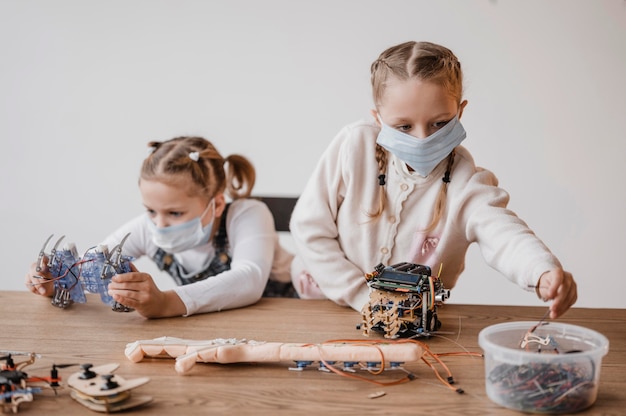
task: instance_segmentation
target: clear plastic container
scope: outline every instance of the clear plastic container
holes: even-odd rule
[[[514,322],[492,325],[479,332],[478,342],[484,353],[486,384],[486,392],[489,398],[496,403],[508,408],[531,413],[543,413],[556,414],[577,412],[589,407],[596,401],[602,358],[607,354],[609,343],[605,336],[595,331],[575,325],[553,322],[538,326],[536,322]]]

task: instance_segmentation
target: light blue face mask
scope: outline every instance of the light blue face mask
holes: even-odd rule
[[[457,115],[443,127],[431,135],[424,139],[420,139],[386,125],[379,116],[379,120],[382,126],[377,138],[377,143],[395,155],[403,161],[422,177],[427,177],[437,165],[451,153],[453,149],[461,143],[466,138],[466,133]]]
[[[201,220],[212,205],[215,210],[215,201],[213,198],[204,212],[199,216],[191,220],[184,223],[160,228],[156,226],[148,216],[146,216],[152,232],[152,239],[153,243],[168,253],[177,253],[208,243],[211,237],[211,233],[213,226],[213,220],[203,228]]]

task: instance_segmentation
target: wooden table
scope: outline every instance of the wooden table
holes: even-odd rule
[[[127,343],[164,336],[203,340],[219,338],[243,338],[263,341],[316,343],[334,339],[365,339],[356,328],[361,314],[328,301],[285,299],[264,299],[248,308],[194,316],[154,320],[147,320],[135,313],[114,313],[94,295],[89,295],[87,303],[73,305],[65,310],[52,307],[48,299],[25,292],[0,291],[0,350],[37,352],[43,356],[24,370],[31,375],[47,375],[52,364],[74,363],[99,365],[114,362],[121,363],[116,373],[126,378],[149,376],[152,380],[132,393],[150,395],[155,399],[150,405],[123,413],[148,415],[261,414],[309,414],[356,415],[360,414],[513,415],[521,414],[495,405],[486,397],[483,359],[474,357],[448,357],[444,359],[465,394],[458,394],[443,386],[424,363],[408,363],[404,366],[418,377],[408,383],[384,387],[308,368],[301,372],[288,371],[289,363],[263,364],[196,364],[189,375],[178,375],[174,369],[174,360],[157,358],[132,364],[123,354]],[[624,414],[626,407],[624,376],[626,372],[626,309],[575,309],[569,311],[560,321],[595,329],[609,338],[611,351],[603,358],[598,398],[594,406],[581,414]],[[486,306],[446,304],[438,309],[443,329],[452,333],[444,338],[434,337],[425,341],[434,352],[459,351],[464,348],[470,351],[479,351],[477,336],[481,329],[492,324],[513,320],[539,320],[546,308],[507,306]],[[20,405],[19,414],[73,415],[94,414],[71,399],[67,389],[60,389],[56,397],[49,389],[35,395],[34,401]],[[73,367],[59,370],[64,380],[80,368]],[[380,377],[387,381],[402,377],[390,370]],[[385,391],[385,396],[373,399],[368,394]]]

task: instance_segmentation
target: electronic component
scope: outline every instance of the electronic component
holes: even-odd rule
[[[441,359],[439,354],[434,353],[424,344],[419,341],[410,339],[376,341],[364,340],[337,340],[320,343],[292,343],[270,342],[231,338],[227,339],[221,338],[210,340],[193,340],[168,337],[162,337],[151,340],[142,340],[127,344],[125,354],[130,361],[139,362],[146,357],[176,358],[175,369],[181,375],[187,374],[197,362],[226,364],[251,362],[262,363],[292,361],[296,365],[289,370],[301,371],[319,361],[319,370],[380,385],[392,385],[413,380],[417,377],[402,367],[405,362],[424,362],[433,370],[436,376],[445,386],[458,393],[463,393],[463,390],[452,386],[455,382],[449,369]],[[402,379],[386,382],[355,374],[357,369],[375,376],[382,374],[386,369],[397,370],[403,375]],[[434,364],[441,367],[448,374],[445,379]],[[467,351],[458,355],[476,355]],[[343,368],[336,368],[341,361]]]
[[[368,273],[364,276],[370,289],[370,301],[362,309],[362,323],[357,325],[357,329],[363,329],[363,334],[369,336],[371,331],[382,332],[385,338],[410,337],[426,337],[440,329],[441,325],[437,315],[437,306],[449,298],[450,292],[445,288],[439,277],[432,276],[430,267],[412,263],[403,262],[391,266],[377,265],[372,273]]]
[[[297,366],[289,369],[300,371],[317,361],[321,364],[319,370],[328,371],[328,366],[343,361],[344,371],[361,363],[370,370],[377,370],[382,366],[389,368],[399,368],[405,361],[420,361],[425,353],[421,345],[416,342],[403,342],[399,343],[391,341],[375,342],[358,340],[332,341],[320,344],[304,343],[287,343],[269,342],[240,339],[218,339],[202,341],[181,339],[170,337],[162,337],[151,340],[142,340],[127,345],[125,354],[131,361],[138,362],[147,356],[166,357],[176,358],[175,370],[180,374],[187,374],[196,362],[211,362],[223,364],[241,362],[272,362],[293,361]]]
[[[116,363],[94,367],[90,364],[81,365],[82,371],[71,375],[66,382],[71,389],[71,397],[78,402],[91,410],[106,413],[122,411],[144,405],[151,402],[154,398],[144,395],[132,395],[131,390],[147,383],[150,379],[147,376],[128,380],[112,374],[120,365]]]
[[[63,236],[56,242],[49,253],[44,252],[53,235],[47,239],[38,256],[37,271],[43,270],[43,261],[44,257],[48,258],[47,266],[53,279],[48,280],[54,284],[54,293],[51,303],[60,308],[66,308],[73,303],[86,303],[85,291],[100,295],[102,302],[112,307],[113,311],[126,312],[134,310],[118,303],[108,293],[108,286],[112,277],[116,274],[131,272],[131,257],[122,255],[122,246],[130,234],[127,234],[118,245],[109,251],[108,247],[103,245],[88,249],[81,258],[74,244],[70,243],[59,249]],[[39,284],[46,284],[48,281],[44,280]]]
[[[81,303],[85,303],[86,299],[83,287],[80,281],[80,273],[79,256],[77,252],[76,247],[73,243],[68,244],[60,250],[55,249],[63,238],[62,236],[50,253],[48,259],[48,268],[52,276],[58,280],[54,281],[55,292],[51,304],[64,309],[74,302]]]
[[[0,388],[0,407],[3,413],[9,411],[17,413],[21,404],[27,402],[31,402],[34,398],[33,394],[41,392],[41,387],[32,385],[32,383],[47,383],[47,386],[56,389],[59,385],[60,379],[56,370],[62,366],[53,366],[49,377],[29,377],[27,373],[23,371],[23,368],[35,362],[35,359],[39,357],[37,354],[11,351],[0,351]],[[28,357],[24,361],[16,362],[15,356],[24,356]]]
[[[71,390],[71,397],[91,410],[108,413],[120,411],[146,404],[152,401],[152,397],[143,395],[131,395],[131,390],[148,382],[149,378],[145,377],[128,380],[112,374],[120,364],[110,364],[94,367],[90,364],[82,364],[80,372],[75,373],[68,378],[67,385]],[[59,369],[75,366],[79,364],[53,364],[49,376],[30,376],[22,369],[34,363],[36,358],[41,357],[37,354],[32,353],[9,351],[0,351],[0,382],[0,409],[4,412],[18,413],[20,405],[25,402],[32,402],[34,398],[33,394],[41,392],[43,388],[51,388],[55,393],[64,387],[61,383],[62,379],[59,375]],[[16,356],[26,356],[25,361],[15,362]]]

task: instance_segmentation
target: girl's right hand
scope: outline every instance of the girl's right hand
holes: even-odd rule
[[[155,318],[181,316],[186,313],[186,307],[178,295],[172,290],[163,292],[157,287],[152,278],[148,273],[139,272],[133,264],[131,264],[131,272],[114,275],[108,287],[108,293],[119,303],[134,309],[141,315],[147,318]]]
[[[48,258],[44,256],[42,262],[43,266],[42,270],[38,272],[37,269],[38,263],[36,262],[31,265],[25,277],[25,284],[28,290],[36,294],[51,297],[54,293],[54,285],[52,281],[53,277],[50,272],[47,266]]]
[[[550,306],[550,318],[555,319],[565,313],[577,300],[577,286],[572,276],[572,274],[561,269],[556,269],[543,273],[537,285],[538,289],[537,294],[543,301],[554,300]]]

